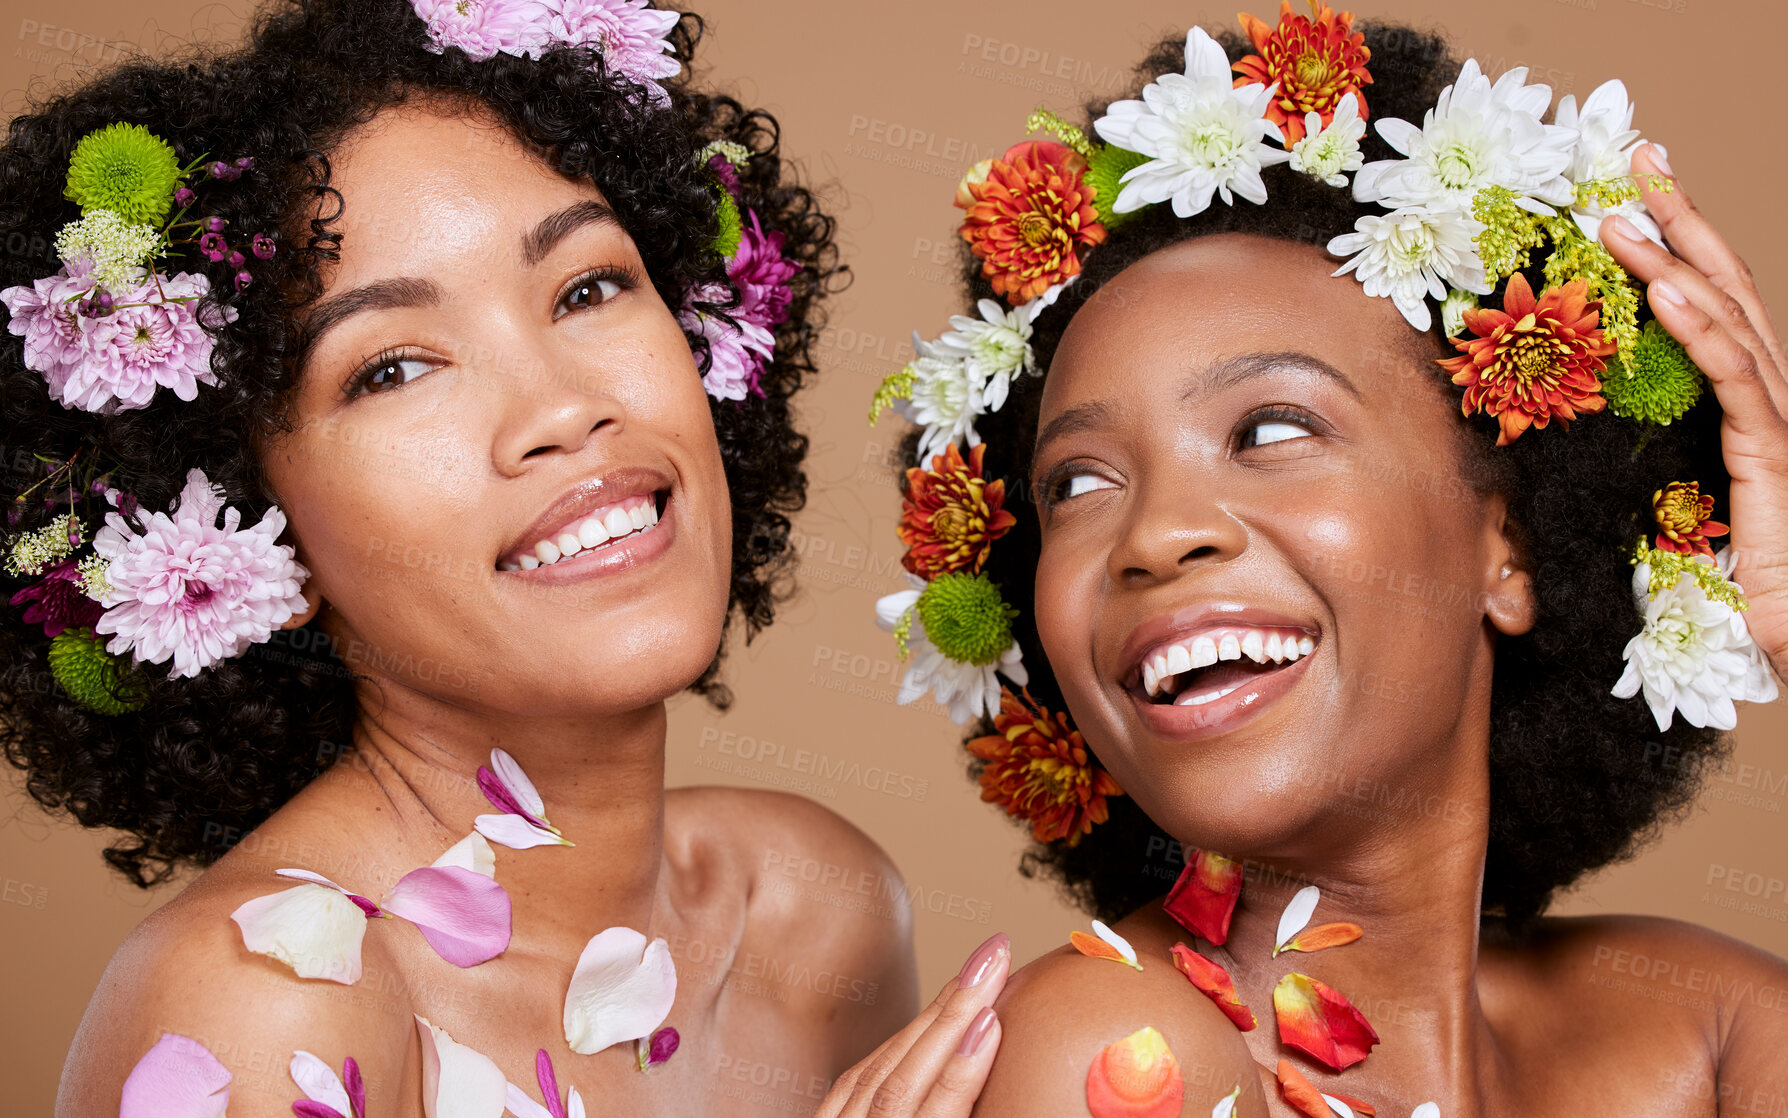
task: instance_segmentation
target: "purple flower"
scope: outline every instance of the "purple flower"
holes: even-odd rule
[[[781,231],[764,232],[755,211],[747,210],[748,220],[742,224],[739,250],[727,267],[728,275],[740,292],[740,305],[734,313],[740,319],[770,330],[786,321],[792,296],[788,281],[801,270],[801,265],[782,256],[785,237]]]
[[[236,273],[234,280],[235,291],[240,292],[246,289],[253,281],[253,276],[248,271],[244,270]]]
[[[293,548],[275,542],[287,524],[283,511],[273,506],[253,528],[240,529],[241,510],[224,507],[220,491],[197,468],[188,471],[186,485],[170,512],[141,514],[141,535],[118,512],[107,513],[105,526],[95,535],[94,552],[112,561],[106,574],[109,587],[100,604],[106,608],[94,632],[113,636],[106,648],[116,656],[129,651],[137,662],[163,663],[172,658],[174,677],[192,677],[204,668],[268,638],[272,631],[305,608],[300,589],[309,572],[295,561]]]
[[[194,191],[187,187],[183,186],[176,188],[173,196],[177,206],[184,208],[191,205],[196,198]]]
[[[54,638],[66,629],[92,627],[103,613],[103,608],[81,590],[76,580],[78,576],[76,560],[65,559],[46,570],[41,580],[18,591],[9,601],[15,606],[25,606],[21,619],[28,624],[42,624],[46,638]]]
[[[213,216],[206,219],[204,223],[206,229],[212,233],[220,233],[227,227],[227,221],[223,217],[217,216]]]
[[[704,285],[691,291],[678,317],[686,332],[706,338],[710,356],[709,368],[703,377],[704,387],[710,396],[719,399],[743,400],[748,392],[761,394],[758,384],[763,368],[773,353],[774,337],[761,325],[740,317],[735,326],[714,315],[699,311],[693,304],[700,302],[724,305],[731,294],[721,285]]]
[[[218,232],[207,232],[199,238],[199,249],[207,258],[213,261],[222,261],[228,249],[228,244]]]
[[[233,165],[238,173],[246,171],[253,168],[253,158],[244,156],[246,157],[239,157],[234,161]]]
[[[209,170],[212,177],[224,181],[233,181],[241,178],[242,170],[234,165],[221,161],[214,161],[209,166]]]
[[[549,45],[548,10],[540,0],[411,0],[416,13],[427,25],[428,49],[437,55],[449,47],[456,47],[475,60],[485,60],[499,53],[537,57]]]
[[[245,257],[238,251],[231,251],[226,259],[232,268],[240,270],[245,263]]]
[[[674,1027],[663,1027],[653,1034],[650,1040],[646,1063],[649,1067],[665,1062],[675,1053],[680,1043],[680,1035]]]
[[[708,161],[708,167],[729,194],[737,198],[742,190],[735,166],[723,154],[714,154]]]
[[[90,290],[91,282],[84,277],[88,267],[84,263],[73,268],[67,265],[55,275],[37,280],[30,286],[17,286],[0,291],[0,303],[4,303],[9,314],[8,329],[12,334],[23,336],[24,365],[44,376],[52,396],[60,397],[70,374],[81,362],[83,349],[83,327],[71,300]]]
[[[254,255],[262,260],[270,259],[275,255],[276,247],[272,238],[263,233],[256,233],[252,241],[252,250]]]
[[[681,67],[664,37],[678,23],[680,13],[652,9],[645,0],[547,0],[552,10],[550,25],[552,40],[573,45],[597,45],[608,69],[648,88],[654,100],[668,100],[656,80],[676,75]]]
[[[172,277],[158,276],[122,296],[120,306],[106,318],[80,318],[80,346],[72,363],[65,366],[59,384],[52,383],[52,395],[65,407],[105,414],[147,406],[157,387],[170,387],[181,400],[195,399],[198,385],[218,383],[209,363],[214,343],[210,331],[237,317],[233,307],[207,311],[204,323],[196,311],[197,302],[210,291],[205,276],[180,273]]]

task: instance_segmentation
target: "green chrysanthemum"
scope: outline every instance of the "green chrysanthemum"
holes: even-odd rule
[[[87,628],[66,630],[52,640],[48,658],[52,673],[58,682],[74,699],[98,713],[111,716],[129,713],[140,709],[147,699],[142,679],[105,650],[103,640]]]
[[[1703,390],[1703,375],[1680,343],[1654,320],[1647,323],[1637,336],[1630,351],[1611,360],[1606,374],[1602,379],[1602,392],[1613,414],[1647,423],[1667,425],[1679,418],[1697,403]]]
[[[87,134],[77,144],[71,156],[64,196],[82,207],[83,213],[102,208],[117,213],[128,223],[160,224],[172,204],[172,195],[180,180],[180,167],[172,147],[141,125],[116,123]]]
[[[1093,204],[1099,221],[1108,228],[1116,228],[1138,211],[1117,214],[1111,209],[1122,188],[1121,179],[1128,171],[1149,161],[1150,157],[1111,145],[1104,145],[1095,149],[1088,159],[1088,167],[1083,181],[1094,190]]]
[[[717,230],[712,246],[714,250],[721,258],[729,261],[738,253],[742,239],[742,218],[736,202],[724,188],[720,188],[717,212]]]
[[[1004,602],[997,587],[983,575],[971,575],[958,572],[941,575],[930,582],[917,601],[915,609],[926,638],[945,656],[960,663],[978,665],[994,664],[1013,645],[1011,622],[1018,612]]]

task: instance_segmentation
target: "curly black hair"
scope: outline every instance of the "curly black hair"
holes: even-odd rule
[[[437,101],[496,120],[565,175],[594,182],[638,247],[652,284],[672,308],[696,285],[728,282],[714,244],[720,224],[717,176],[694,157],[710,141],[731,141],[752,153],[738,175],[739,200],[802,266],[757,395],[710,404],[734,510],[729,610],[751,636],[770,622],[790,580],[789,515],[804,504],[806,438],[795,428],[790,399],[811,373],[823,298],[848,280],[834,244],[834,221],[780,157],[777,120],[730,97],[693,89],[688,67],[703,24],[686,13],[668,35],[681,71],[663,83],[668,99],[652,98],[588,47],[476,60],[456,48],[426,50],[425,25],[405,0],[275,0],[258,13],[244,46],[168,60],[132,60],[13,119],[0,158],[0,235],[13,250],[0,263],[0,288],[28,284],[58,267],[48,239],[78,212],[62,191],[72,148],[87,132],[118,121],[142,125],[172,145],[183,165],[198,158],[254,161],[239,181],[205,183],[202,212],[226,218],[230,230],[271,232],[279,248],[244,291],[232,295],[234,269],[185,250],[170,265],[211,279],[210,303],[228,303],[238,315],[217,337],[211,365],[219,383],[187,403],[162,390],[148,407],[107,416],[67,409],[50,398],[41,375],[26,368],[20,338],[0,334],[0,452],[12,493],[39,486],[50,466],[84,455],[149,510],[169,507],[190,467],[200,467],[251,524],[273,503],[256,449],[284,429],[304,342],[299,313],[320,294],[319,268],[335,257],[342,197],[330,187],[329,153],[355,128],[396,104]],[[130,880],[146,888],[182,864],[208,865],[347,750],[356,711],[352,677],[314,621],[183,680],[140,668],[146,701],[137,713],[105,717],[73,700],[51,675],[44,632],[12,609],[0,624],[0,744],[37,802],[87,825],[124,832],[104,856]],[[8,527],[29,532],[70,509],[41,497],[64,490],[61,477],[12,508]],[[723,648],[692,688],[723,708],[731,697],[717,678]],[[70,492],[90,525],[105,511],[92,493]],[[690,338],[705,370],[705,342]],[[5,579],[8,597],[23,583]]]
[[[1719,453],[1719,405],[1705,392],[1700,403],[1674,424],[1653,428],[1603,412],[1496,448],[1494,420],[1460,416],[1460,477],[1477,491],[1503,493],[1537,596],[1537,623],[1528,635],[1498,638],[1491,712],[1489,842],[1482,897],[1483,915],[1518,935],[1565,888],[1590,871],[1623,859],[1692,806],[1704,771],[1727,755],[1729,736],[1679,720],[1660,734],[1645,702],[1613,698],[1608,689],[1623,671],[1622,650],[1643,622],[1631,590],[1630,557],[1635,541],[1646,535],[1653,492],[1672,479],[1694,480],[1723,501],[1730,482]],[[1220,233],[1239,233],[1322,246],[1366,215],[1384,211],[1280,164],[1264,171],[1269,203],[1216,205],[1190,220],[1177,219],[1166,205],[1150,207],[1109,232],[1108,242],[1088,252],[1083,274],[1036,322],[1032,345],[1045,370],[1075,310],[1133,262],[1183,240]],[[1110,921],[1160,896],[1178,871],[1177,848],[1129,798],[1112,798],[1109,820],[1077,843],[1034,844],[1022,857],[1021,872],[1055,878],[1075,904]],[[1460,70],[1443,38],[1403,26],[1362,23],[1374,82],[1365,88],[1372,116],[1418,122]],[[979,418],[987,476],[1006,480],[1009,507],[1029,502],[1027,477],[1044,378],[1017,379],[1002,410]],[[1009,603],[1029,607],[1040,544],[1038,517],[1018,508],[1017,526],[993,548],[987,570]],[[1057,710],[1063,705],[1028,608],[1014,624],[1035,698]],[[1184,70],[1184,38],[1163,40],[1138,68],[1133,97],[1155,76]],[[994,297],[977,260],[965,253],[965,281],[973,298]],[[1400,157],[1373,131],[1361,143],[1366,161]],[[1253,50],[1245,39],[1218,35],[1233,62]],[[1438,322],[1430,333],[1433,356],[1453,353]],[[1088,123],[1105,114],[1105,103],[1086,105]]]

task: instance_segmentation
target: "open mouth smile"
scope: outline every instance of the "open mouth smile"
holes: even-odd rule
[[[1305,672],[1307,660],[1320,648],[1321,632],[1296,623],[1258,617],[1249,621],[1208,616],[1202,621],[1149,643],[1121,680],[1145,725],[1173,737],[1204,736],[1227,731],[1258,713],[1292,688]]]

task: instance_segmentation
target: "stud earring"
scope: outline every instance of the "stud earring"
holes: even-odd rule
[[[1500,577],[1504,580],[1508,579],[1511,575],[1513,573],[1511,567],[1505,565],[1501,568]]]

